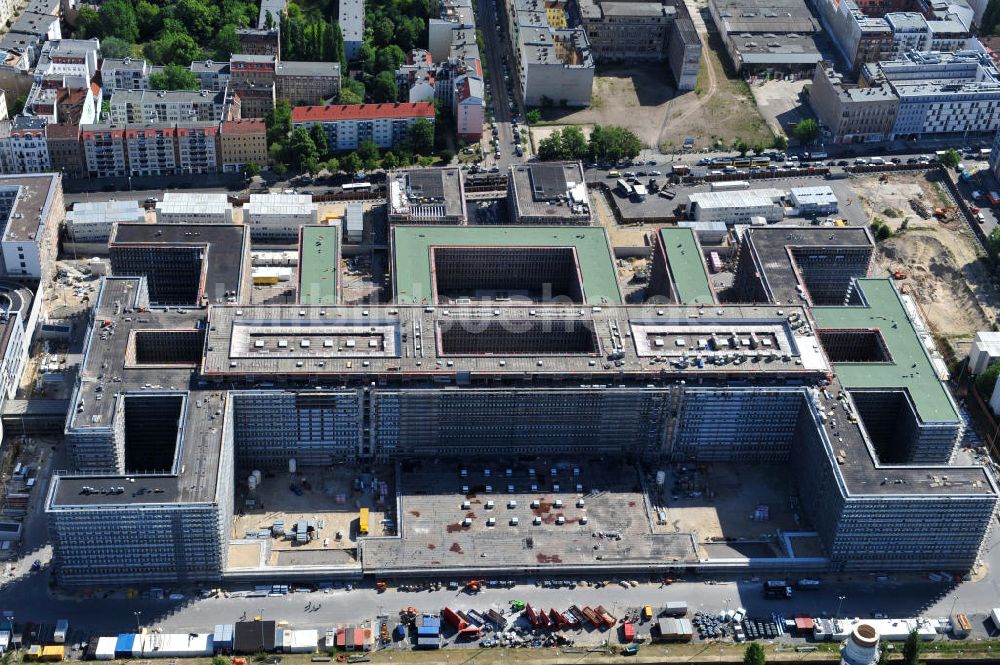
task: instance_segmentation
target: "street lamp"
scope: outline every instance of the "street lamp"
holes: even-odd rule
[[[142,613],[142,611],[134,611],[133,613],[136,619],[137,633],[141,632],[140,619],[140,617]]]
[[[842,602],[847,597],[843,595],[839,595],[838,598],[838,604],[836,612],[833,618],[837,618],[837,616],[839,616],[841,610]]]

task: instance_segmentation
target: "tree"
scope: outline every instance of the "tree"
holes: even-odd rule
[[[286,100],[278,100],[275,107],[265,115],[265,123],[267,130],[267,136],[268,146],[275,143],[282,144],[286,141],[288,136],[292,129],[291,114],[291,104]]]
[[[251,179],[261,174],[261,169],[260,165],[255,162],[250,162],[245,163],[243,169],[244,178]]]
[[[101,40],[101,45],[100,49],[102,58],[123,58],[131,56],[132,44],[118,37],[111,36]]]
[[[288,150],[293,161],[298,165],[300,169],[304,169],[308,161],[316,162],[318,158],[318,152],[307,128],[303,126],[299,126],[292,131],[288,144]]]
[[[589,144],[591,157],[598,161],[609,161],[615,163],[627,159],[634,159],[641,152],[642,145],[637,136],[630,130],[620,127],[595,125],[590,135]]]
[[[341,104],[359,104],[363,103],[365,95],[365,87],[362,82],[348,78],[343,78],[342,80],[340,92],[338,96],[338,102]]]
[[[424,155],[430,154],[433,149],[434,141],[434,126],[430,121],[424,118],[419,118],[407,129],[407,136],[410,148],[413,152]]]
[[[185,66],[189,66],[191,62],[198,59],[201,55],[201,51],[191,36],[183,32],[169,31],[165,29],[161,37],[147,45],[145,50],[146,54],[154,63],[165,64],[173,63]]]
[[[553,161],[562,160],[567,158],[564,148],[562,138],[562,130],[554,130],[548,137],[541,139],[538,143],[536,152],[539,159],[545,161]]]
[[[961,157],[960,153],[953,148],[949,148],[940,158],[941,164],[949,168],[954,168],[960,163]]]
[[[386,17],[381,17],[372,26],[372,39],[377,46],[386,46],[392,43],[395,27],[392,21]]]
[[[233,53],[240,53],[240,44],[239,39],[236,33],[237,26],[231,23],[227,23],[221,27],[213,40],[213,45],[215,49],[215,57],[221,61],[227,61]]]
[[[389,151],[383,155],[381,160],[381,164],[384,169],[389,170],[394,169],[398,167],[399,163],[396,157],[393,152]]]
[[[756,642],[751,642],[747,647],[745,651],[743,661],[744,665],[766,665],[766,655],[761,645]]]
[[[353,174],[359,171],[362,165],[361,160],[356,153],[352,152],[340,159],[340,165],[342,170],[349,174]]]
[[[141,41],[150,41],[162,28],[163,24],[160,7],[146,0],[140,0],[136,5],[135,10]],[[102,52],[104,45],[102,41]]]
[[[359,158],[364,164],[366,168],[374,168],[379,159],[379,148],[372,139],[365,139],[359,143],[356,153]]]
[[[127,0],[108,0],[101,5],[98,14],[97,26],[100,31],[100,35],[94,35],[102,38],[111,37],[117,37],[128,43],[134,43],[138,40],[139,34],[138,22],[132,4]]]
[[[406,59],[405,52],[398,46],[394,44],[378,49],[376,53],[375,64],[375,70],[379,72],[395,72]]]
[[[174,17],[181,21],[191,35],[200,43],[207,43],[212,36],[219,21],[220,15],[219,9],[216,5],[207,3],[200,0],[178,0],[172,7]]]
[[[888,649],[888,645],[884,642],[880,646],[879,651],[879,655],[877,665],[889,665],[889,657],[890,653]]]
[[[1000,361],[995,361],[976,377],[976,386],[977,390],[984,401],[989,401],[993,394],[997,379],[1000,375]]]
[[[310,127],[309,132],[310,136],[317,150],[319,159],[321,160],[326,159],[329,153],[328,140],[326,133],[321,124],[315,123]]]
[[[12,117],[21,114],[27,101],[27,96],[22,94],[16,97],[10,104],[8,110],[8,114]]]
[[[152,74],[149,79],[150,83],[150,88],[154,90],[196,90],[200,89],[200,82],[197,76],[187,68],[177,64],[167,64],[162,71]]]
[[[397,101],[398,91],[393,71],[381,71],[375,78],[372,90],[372,98],[376,103],[393,102]]]
[[[772,142],[772,148],[779,150],[786,150],[788,146],[788,140],[786,136],[782,134],[776,134]]]
[[[817,121],[811,118],[807,118],[800,121],[793,126],[793,133],[798,141],[804,145],[808,144],[815,140],[819,134],[819,127]]]
[[[737,139],[733,144],[733,149],[737,151],[741,156],[745,156],[751,149],[751,147],[745,140],[741,139]]]
[[[330,57],[327,59],[340,63],[342,72],[347,73],[349,64],[342,32],[338,21],[331,19],[330,39],[332,43]]]
[[[90,5],[81,5],[75,24],[75,36],[85,39],[100,36],[100,30],[98,12]]]
[[[588,141],[579,127],[569,126],[562,131],[562,143],[563,151],[567,156],[568,159],[581,160],[586,158],[589,153]]]
[[[326,170],[332,173],[336,173],[341,170],[340,161],[335,157],[331,157],[326,161],[325,166]]]
[[[919,658],[921,646],[920,638],[917,631],[913,630],[909,635],[903,648],[903,665],[919,665],[920,661]]]
[[[451,163],[454,158],[455,154],[451,149],[443,148],[436,153],[442,165],[447,165]]]
[[[542,121],[542,117],[541,110],[537,108],[533,108],[528,110],[526,114],[526,118],[529,125],[533,125],[537,124]]]

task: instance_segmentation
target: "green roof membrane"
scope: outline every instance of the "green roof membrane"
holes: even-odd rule
[[[716,299],[708,277],[703,256],[697,243],[693,228],[663,227],[660,232],[667,259],[668,267],[681,304],[716,304]]]
[[[881,333],[892,359],[891,363],[835,363],[834,367],[843,386],[848,389],[907,389],[922,422],[952,422],[958,420],[959,416],[943,382],[939,379],[896,290],[890,280],[869,278],[857,280],[868,306],[838,307],[813,307],[812,313],[819,328],[834,329],[876,329]]]
[[[605,231],[599,227],[484,226],[461,227],[396,226],[393,230],[394,280],[397,303],[433,303],[432,274],[430,262],[430,248],[445,246],[513,247],[522,246],[547,247],[575,247],[581,275],[585,302],[589,304],[611,303],[618,304],[622,302],[614,261]]]
[[[311,305],[337,305],[337,278],[339,266],[339,256],[338,247],[340,227],[336,225],[329,226],[301,226],[301,238],[299,264],[299,290],[298,295],[299,303]]]

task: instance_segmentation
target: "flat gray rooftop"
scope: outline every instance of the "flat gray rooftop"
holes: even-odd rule
[[[554,162],[550,163],[533,163],[511,166],[507,180],[514,195],[517,217],[544,218],[546,223],[556,224],[565,223],[590,224],[590,205],[582,167],[579,162]]]
[[[349,307],[234,305],[210,307],[203,375],[228,380],[243,376],[306,376],[325,375],[364,380],[371,376],[434,379],[532,374],[537,378],[613,374],[635,378],[705,375],[728,376],[768,375],[811,376],[825,373],[829,367],[814,335],[803,335],[789,325],[789,315],[805,316],[804,310],[785,306],[606,306],[602,307],[547,305],[492,307],[460,306],[438,307],[411,306]],[[752,335],[774,341],[752,352],[749,346],[706,348],[711,335],[729,336],[734,332],[745,341]],[[545,340],[565,340],[565,353],[551,351]],[[520,345],[518,335],[538,339],[538,347]],[[459,341],[460,351],[448,352],[451,339]],[[583,346],[569,349],[571,337]]]
[[[457,168],[436,168],[396,171],[388,175],[389,204],[389,214],[394,221],[404,221],[423,222],[446,219],[456,223],[465,223],[466,214],[461,171]]]
[[[38,241],[43,233],[45,223],[50,213],[52,203],[59,185],[59,175],[51,173],[30,175],[28,174],[0,176],[0,190],[17,189],[16,199],[4,222],[3,241]]]

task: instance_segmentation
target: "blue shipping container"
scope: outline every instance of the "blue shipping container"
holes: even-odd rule
[[[119,634],[116,644],[115,651],[116,656],[132,657],[133,651],[136,635],[132,634]]]

